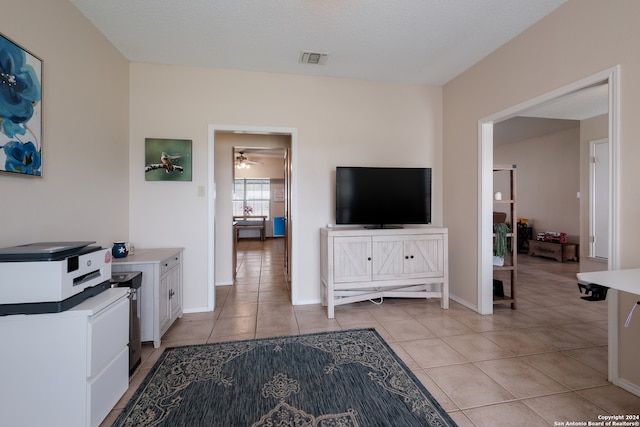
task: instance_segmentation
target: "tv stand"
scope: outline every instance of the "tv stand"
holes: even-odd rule
[[[400,229],[404,228],[403,226],[399,225],[379,224],[381,225],[370,225],[364,226],[365,229],[369,229],[373,230],[380,229]]]
[[[333,319],[335,306],[385,297],[416,298],[440,298],[442,309],[448,309],[448,229],[434,226],[408,226],[400,229],[332,228],[321,228],[321,270],[322,302],[327,308],[328,317]]]

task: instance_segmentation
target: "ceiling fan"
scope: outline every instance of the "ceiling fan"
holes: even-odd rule
[[[245,156],[243,151],[238,152],[239,156],[236,157],[235,162],[235,167],[238,169],[246,169],[250,168],[251,165],[263,165],[263,162],[253,161],[250,160]]]

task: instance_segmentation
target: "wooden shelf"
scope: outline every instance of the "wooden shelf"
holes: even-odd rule
[[[515,303],[515,300],[512,298],[507,296],[503,297],[495,296],[493,298],[493,304],[511,304]]]
[[[517,279],[517,263],[518,235],[514,228],[517,220],[516,205],[516,165],[494,165],[493,172],[507,172],[509,175],[509,193],[505,195],[508,199],[494,200],[494,205],[508,206],[508,219],[511,224],[512,231],[506,234],[509,247],[511,251],[505,258],[505,265],[492,267],[494,272],[508,272],[509,280],[510,283],[504,284],[510,291],[508,296],[502,297],[494,295],[493,300],[494,304],[509,304],[512,309],[516,309],[517,297],[517,289],[516,285]],[[501,279],[507,274],[502,274]]]

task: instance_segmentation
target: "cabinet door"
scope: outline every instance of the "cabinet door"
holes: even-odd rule
[[[439,277],[443,275],[444,269],[444,249],[442,235],[434,234],[432,235],[415,235],[383,236],[373,237],[373,280],[380,280],[424,278],[427,277]]]
[[[170,270],[162,273],[160,279],[158,291],[159,291],[158,298],[158,319],[160,335],[161,337],[170,325],[170,301],[169,297],[170,293],[171,279]]]
[[[397,278],[402,278],[404,274],[404,245],[403,247],[404,236],[380,236],[378,237],[373,237],[373,276],[374,280],[385,280]]]
[[[412,236],[412,239],[404,241],[404,271],[408,278],[421,277],[439,277],[444,275],[445,262],[444,261],[444,241],[442,235],[435,234],[433,235],[426,235]]]
[[[371,281],[371,256],[371,238],[367,236],[365,237],[334,237],[334,283],[357,282]]]
[[[178,317],[181,313],[182,306],[181,281],[181,269],[179,264],[171,268],[171,270],[167,273],[169,282],[168,284],[169,292],[168,299],[169,297],[169,318],[172,320]]]

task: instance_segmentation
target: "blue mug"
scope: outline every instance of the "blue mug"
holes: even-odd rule
[[[121,241],[117,242],[114,242],[112,249],[112,254],[114,258],[123,258],[127,256],[128,254],[128,250],[127,250],[125,242]]]

